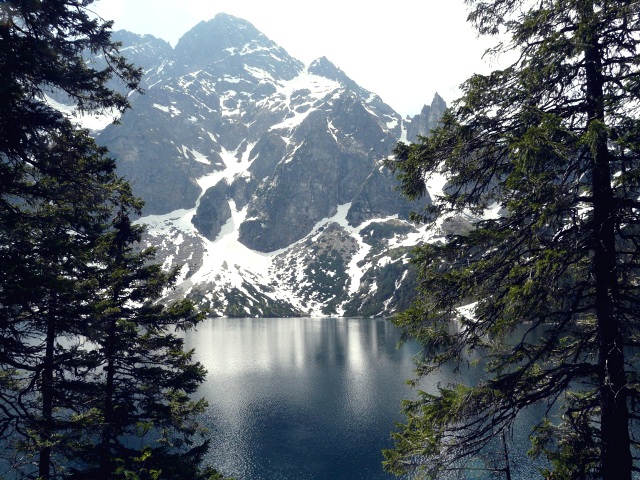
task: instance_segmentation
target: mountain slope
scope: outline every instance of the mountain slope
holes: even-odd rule
[[[146,242],[158,246],[160,259],[167,265],[184,264],[180,285],[171,295],[189,295],[210,308],[213,315],[247,316],[294,315],[387,315],[408,303],[413,275],[408,260],[410,247],[427,234],[408,223],[408,212],[421,206],[410,204],[394,190],[395,180],[381,164],[399,139],[429,133],[446,107],[439,95],[414,119],[403,119],[376,95],[359,86],[324,56],[306,67],[244,20],[221,13],[208,22],[202,22],[181,38],[175,49],[156,39],[118,32],[127,52],[145,69],[144,95],[131,95],[132,109],[122,117],[120,126],[108,126],[95,134],[117,160],[119,171],[133,182],[135,192],[147,201],[142,222],[150,226]]]

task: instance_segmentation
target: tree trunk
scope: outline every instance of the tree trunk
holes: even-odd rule
[[[109,479],[112,469],[112,457],[111,446],[113,433],[114,413],[114,407],[113,403],[114,393],[115,366],[114,362],[115,346],[115,340],[116,318],[110,318],[109,332],[106,341],[107,342],[106,349],[107,362],[106,371],[106,381],[104,395],[104,424],[102,429],[100,455],[100,478]]]
[[[40,438],[40,442],[47,442],[47,445],[41,447],[39,452],[38,473],[40,479],[45,480],[50,479],[51,458],[52,448],[48,444],[51,440],[53,432],[53,411],[54,351],[56,331],[53,318],[49,318],[48,321],[45,343],[45,355],[43,363],[42,376],[42,414]]]
[[[629,415],[627,402],[623,344],[617,315],[619,298],[615,238],[615,201],[611,185],[610,157],[607,143],[608,137],[605,130],[604,95],[602,68],[602,53],[598,39],[592,33],[596,29],[587,27],[593,24],[593,1],[584,0],[581,15],[583,24],[587,26],[584,40],[585,50],[585,70],[588,124],[587,128],[597,132],[590,146],[591,158],[594,218],[593,227],[595,292],[596,296],[595,304],[597,327],[599,384],[601,413],[601,445],[600,464],[602,480],[632,480],[632,459],[630,450]]]
[[[101,434],[100,455],[100,478],[106,480],[110,478],[113,467],[113,462],[111,448],[113,441],[115,420],[114,415],[115,382],[116,364],[118,319],[116,314],[111,314],[108,320],[109,324],[105,341],[106,375],[104,394],[104,423]],[[123,264],[125,243],[130,231],[130,221],[126,215],[120,213],[117,218],[115,243],[116,251],[113,265],[116,270]],[[113,307],[120,306],[121,285],[117,280],[112,286],[111,298]]]

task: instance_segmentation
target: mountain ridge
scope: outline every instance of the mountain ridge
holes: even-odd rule
[[[408,213],[430,201],[428,194],[421,204],[412,204],[395,192],[396,180],[381,164],[398,140],[412,140],[409,135],[426,135],[447,106],[439,96],[417,116],[405,120],[378,96],[358,85],[324,56],[305,66],[247,22],[228,15],[219,15],[187,32],[170,52],[170,45],[148,38],[117,31],[118,39],[123,38],[123,48],[139,60],[145,72],[144,95],[130,95],[133,108],[120,119],[122,126],[108,126],[95,134],[98,142],[108,147],[122,175],[133,181],[134,192],[147,202],[141,222],[149,226],[145,242],[158,247],[158,257],[167,267],[185,264],[176,289],[168,296],[190,296],[216,315],[239,316],[336,315],[363,316],[386,316],[407,305],[411,284],[410,247],[428,234],[408,221]]]

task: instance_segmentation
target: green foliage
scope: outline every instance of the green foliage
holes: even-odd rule
[[[114,480],[182,480],[187,478],[191,480],[234,480],[225,476],[210,466],[201,467],[197,466],[202,462],[202,458],[208,447],[208,442],[181,454],[172,453],[167,450],[159,449],[144,448],[138,456],[133,456],[125,460],[121,458],[115,458],[116,469],[107,477]],[[81,480],[86,477],[84,472],[76,476],[71,476],[68,478]]]
[[[479,355],[487,372],[480,383],[443,389],[406,405],[408,421],[394,434],[396,448],[385,453],[387,470],[397,473],[420,471],[418,478],[435,478],[447,471],[456,471],[476,456],[499,447],[499,437],[510,431],[521,412],[536,402],[547,405],[549,414],[534,431],[532,454],[544,456],[551,464],[542,474],[548,478],[630,478],[637,452],[631,436],[636,419],[637,375],[631,366],[636,359],[626,347],[638,345],[638,320],[639,168],[638,121],[635,106],[640,90],[635,31],[640,25],[639,2],[543,1],[533,4],[508,0],[470,1],[470,19],[481,33],[510,32],[512,42],[496,47],[497,51],[515,50],[519,54],[514,65],[485,76],[475,75],[464,84],[462,98],[445,115],[439,128],[415,145],[398,144],[389,165],[397,173],[407,197],[417,199],[426,193],[426,180],[433,173],[446,174],[449,183],[443,196],[414,218],[424,221],[442,220],[463,213],[480,215],[496,202],[504,213],[498,218],[478,220],[471,231],[450,235],[443,242],[417,246],[414,261],[419,271],[417,298],[411,307],[394,319],[407,336],[419,340],[425,348],[417,372],[425,376],[445,365],[467,363],[469,355]],[[472,304],[472,316],[461,314],[460,307]]]
[[[193,352],[184,352],[175,328],[191,328],[202,319],[188,300],[166,307],[156,302],[175,279],[178,271],[164,272],[153,262],[154,252],[134,250],[142,230],[129,222],[129,215],[139,214],[143,203],[132,195],[130,186],[115,174],[115,164],[90,136],[48,105],[46,95],[65,98],[83,112],[122,112],[129,106],[126,95],[112,91],[106,83],[116,77],[129,89],[136,89],[142,73],[126,62],[110,38],[111,23],[95,17],[89,8],[93,0],[0,1],[0,260],[4,268],[0,280],[0,441],[3,445],[1,463],[11,466],[11,478],[49,479],[67,477],[132,478],[144,471],[147,478],[178,478],[175,468],[180,468],[192,478],[210,478],[212,470],[200,471],[197,466],[207,444],[192,446],[201,431],[196,418],[206,403],[191,398],[206,373],[193,359]],[[85,55],[106,59],[106,68],[97,71]],[[172,457],[173,465],[162,463]]]
[[[110,478],[124,466],[139,464],[139,459],[151,456],[155,459],[178,455],[183,448],[191,448],[193,441],[204,433],[197,420],[207,402],[190,398],[203,380],[206,373],[202,365],[193,362],[193,351],[183,352],[183,340],[173,331],[191,328],[203,319],[190,301],[184,300],[165,307],[157,302],[165,289],[171,287],[179,271],[163,272],[158,264],[148,263],[153,257],[153,250],[137,250],[133,244],[140,239],[141,229],[131,224],[126,213],[120,212],[114,220],[112,229],[104,234],[94,250],[97,286],[90,304],[92,310],[88,319],[91,341],[94,348],[85,355],[91,362],[91,376],[83,376],[83,405],[97,415],[98,422],[86,424],[85,435],[92,439],[76,450],[73,470],[101,478]],[[155,461],[153,466],[145,469],[147,476],[162,471]]]

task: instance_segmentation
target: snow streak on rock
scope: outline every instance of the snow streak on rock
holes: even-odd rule
[[[435,241],[451,227],[444,225],[434,233],[409,223],[409,212],[423,205],[409,203],[393,190],[396,184],[392,174],[380,166],[398,140],[414,140],[415,135],[426,135],[444,106],[439,96],[414,119],[404,119],[373,93],[363,89],[323,56],[306,67],[244,20],[220,14],[208,22],[202,22],[182,37],[175,49],[157,39],[119,32],[124,51],[145,71],[144,95],[130,94],[133,108],[121,118],[122,126],[102,128],[96,139],[117,159],[120,174],[133,181],[135,193],[146,200],[146,215],[138,221],[148,226],[145,243],[157,247],[159,259],[166,268],[183,265],[177,288],[168,296],[193,298],[216,316],[387,315],[407,306],[414,274],[408,261],[411,247],[421,241]],[[444,179],[431,179],[424,204],[444,188]]]

